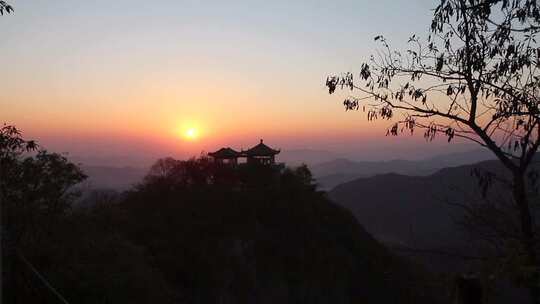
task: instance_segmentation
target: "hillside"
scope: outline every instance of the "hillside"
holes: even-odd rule
[[[31,243],[24,250],[32,261],[71,302],[86,303],[111,302],[149,303],[155,301],[162,303],[344,303],[430,303],[444,297],[426,272],[393,253],[377,241],[360,225],[351,212],[329,200],[324,192],[317,191],[307,166],[286,170],[280,167],[249,165],[233,167],[203,159],[183,161],[165,159],[154,165],[143,182],[120,195],[99,192],[88,196],[84,202],[73,208],[39,245]]]
[[[408,287],[411,281],[421,284],[417,276],[419,272],[393,255],[366,232],[349,211],[329,201],[323,193],[316,191],[310,183],[309,171],[303,168],[276,173],[265,168],[240,168],[225,174],[229,176],[237,176],[244,190],[238,191],[236,187],[230,187],[230,177],[225,181],[227,185],[211,184],[181,185],[189,176],[177,181],[159,177],[151,178],[137,190],[131,193],[123,204],[129,219],[123,226],[128,227],[127,236],[153,253],[152,260],[170,282],[192,303],[355,303],[362,302],[371,303],[422,302],[423,296]],[[178,176],[172,173],[165,176]]]
[[[328,193],[331,199],[350,210],[364,227],[378,239],[385,242],[403,244],[413,246],[450,247],[458,243],[460,239],[458,228],[455,224],[455,219],[461,215],[460,211],[447,203],[458,202],[463,203],[468,201],[481,199],[481,195],[478,185],[478,180],[471,175],[473,168],[480,168],[494,172],[501,172],[501,167],[497,161],[487,161],[475,164],[442,169],[428,176],[410,176],[392,173],[357,179],[337,186]],[[490,189],[491,196],[503,195],[504,189]]]
[[[375,238],[389,246],[398,254],[404,255],[436,272],[450,273],[470,271],[474,264],[474,260],[461,259],[460,255],[481,256],[486,253],[484,244],[477,242],[479,237],[483,240],[494,231],[488,226],[496,222],[496,229],[519,234],[519,225],[516,220],[517,216],[511,204],[510,189],[498,183],[487,190],[487,200],[482,196],[477,177],[472,175],[473,170],[480,169],[495,173],[500,177],[505,177],[505,172],[498,161],[485,161],[476,164],[442,169],[428,176],[408,176],[393,173],[358,179],[339,185],[329,192],[329,196],[333,201],[350,210],[358,220]],[[526,292],[504,280],[499,282],[501,289],[492,293],[495,303],[526,303]],[[482,227],[473,226],[473,230],[467,229],[462,224],[465,214],[462,208],[451,204],[456,203],[468,206],[471,202],[484,205],[481,222],[487,225]],[[509,205],[504,214],[491,212],[488,206],[493,203]],[[531,210],[540,216],[539,208]]]

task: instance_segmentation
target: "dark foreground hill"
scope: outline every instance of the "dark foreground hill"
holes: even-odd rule
[[[420,303],[431,298],[429,287],[424,286],[417,270],[394,256],[370,236],[358,223],[349,211],[331,202],[311,184],[311,175],[307,169],[286,170],[280,173],[264,168],[249,168],[226,173],[227,177],[220,185],[221,173],[214,173],[214,183],[192,183],[185,176],[180,178],[153,177],[131,194],[123,204],[128,219],[122,226],[131,228],[127,231],[128,237],[147,249],[155,266],[175,288],[176,293],[190,303]],[[180,162],[179,168],[188,164]]]
[[[423,271],[393,254],[368,234],[349,211],[331,202],[324,193],[316,191],[308,168],[290,169],[242,166],[235,169],[210,162],[206,159],[183,161],[167,159],[157,163],[140,185],[120,196],[95,195],[96,201],[82,209],[75,209],[52,227],[49,235],[37,242],[29,242],[22,249],[27,257],[65,298],[74,303],[391,303],[436,303],[435,299],[445,297]],[[49,303],[51,296],[46,290],[38,293],[38,302]],[[34,293],[20,291],[31,299]]]

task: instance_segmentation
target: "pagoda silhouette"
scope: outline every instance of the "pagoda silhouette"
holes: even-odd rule
[[[261,139],[259,144],[247,150],[243,150],[239,152],[229,147],[220,149],[214,152],[207,153],[208,155],[214,159],[214,161],[221,163],[227,163],[233,165],[237,165],[240,158],[246,158],[246,164],[271,165],[275,165],[275,155],[279,154],[280,150],[273,149],[263,143],[263,139]]]

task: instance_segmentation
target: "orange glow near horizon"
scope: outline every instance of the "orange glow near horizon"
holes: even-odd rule
[[[368,121],[364,112],[345,112],[341,101],[356,92],[340,90],[329,96],[324,80],[329,75],[355,71],[380,45],[373,40],[373,35],[391,33],[394,42],[407,41],[412,32],[422,33],[431,20],[431,12],[421,3],[401,2],[415,6],[414,17],[387,9],[395,0],[343,2],[351,9],[328,12],[329,7],[308,5],[299,2],[292,5],[287,1],[266,1],[263,5],[247,1],[216,3],[210,6],[195,2],[188,4],[166,0],[158,6],[142,1],[127,13],[122,4],[96,6],[86,2],[60,1],[37,3],[19,1],[16,14],[0,18],[6,43],[0,61],[6,73],[0,73],[2,88],[0,92],[0,122],[16,125],[26,138],[37,140],[50,150],[80,154],[107,154],[197,155],[202,151],[214,151],[225,146],[244,148],[254,145],[262,138],[275,148],[291,149],[302,148],[344,150],[355,144],[367,150],[397,140],[384,136],[392,121]],[[327,23],[350,29],[354,33],[336,35]],[[376,17],[384,13],[393,23],[380,23]],[[150,24],[141,24],[140,16],[148,18]],[[312,22],[321,15],[327,22]],[[425,11],[423,22],[416,12]],[[396,30],[395,24],[408,24]]]

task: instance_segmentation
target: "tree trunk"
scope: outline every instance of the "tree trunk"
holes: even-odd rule
[[[525,177],[525,172],[520,171],[514,172],[513,183],[513,196],[519,212],[521,228],[521,241],[529,262],[527,265],[534,269],[530,277],[528,289],[529,288],[531,299],[531,303],[540,304],[540,273],[538,267],[538,259],[536,251],[536,244],[534,226],[528,201]]]

